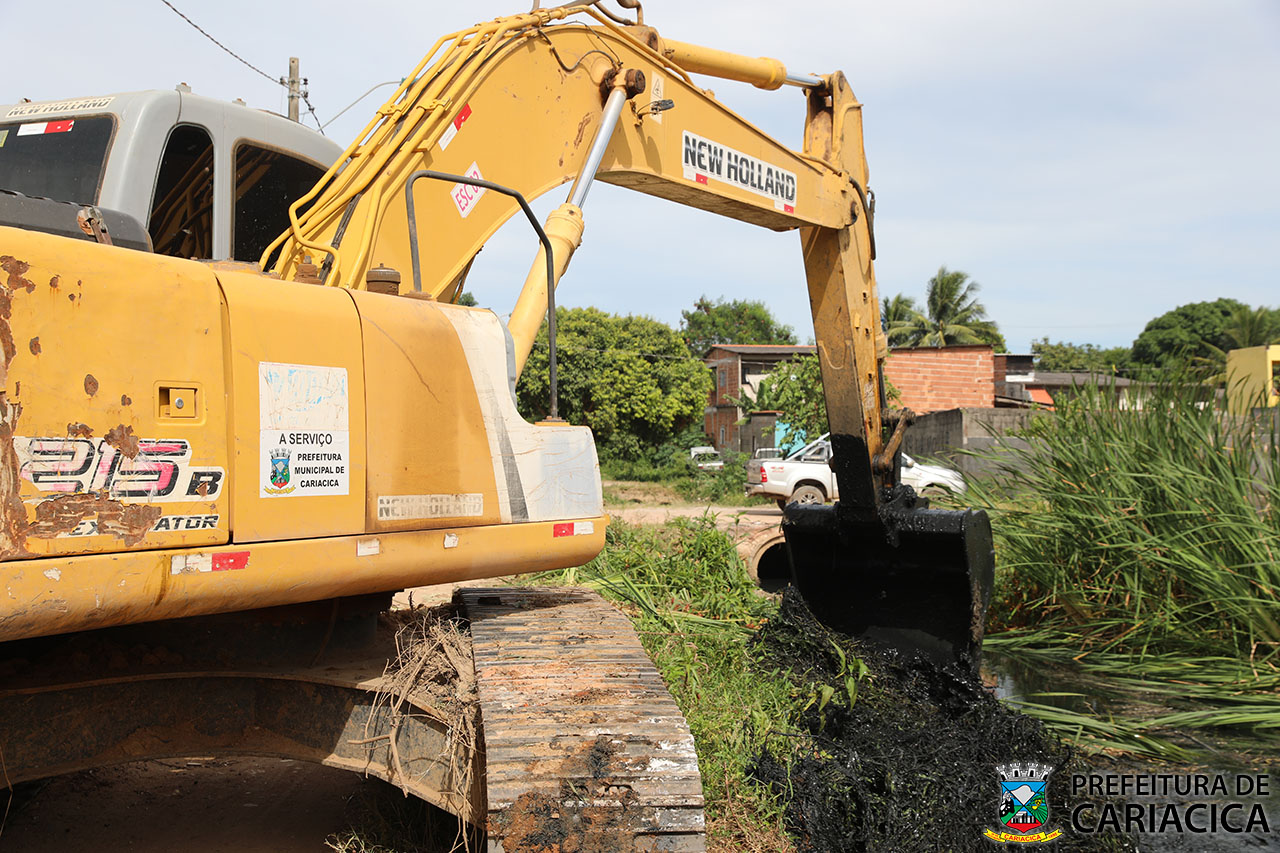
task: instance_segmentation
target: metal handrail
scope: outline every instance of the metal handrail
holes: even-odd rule
[[[556,346],[555,277],[551,242],[522,194],[515,190],[486,180],[425,169],[421,169],[409,174],[405,189],[409,231],[413,285],[415,292],[422,292],[419,252],[413,191],[413,186],[418,179],[427,178],[465,184],[495,191],[515,199],[535,230],[544,249],[547,269],[547,287],[550,397],[549,419],[558,419],[557,352]]]

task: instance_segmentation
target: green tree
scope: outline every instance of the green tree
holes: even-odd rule
[[[881,325],[886,334],[890,346],[904,345],[909,338],[907,329],[911,324],[918,309],[914,299],[900,293],[892,297],[885,296],[882,300]]]
[[[1222,334],[1222,346],[1206,343],[1208,355],[1194,358],[1193,363],[1197,368],[1204,369],[1208,375],[1207,381],[1217,384],[1226,381],[1227,352],[1231,350],[1280,343],[1280,312],[1264,307],[1253,308],[1242,304],[1232,308]]]
[[[1000,352],[1006,351],[1005,342],[995,323],[986,317],[986,308],[975,297],[981,286],[962,271],[949,271],[944,265],[928,283],[924,311],[916,310],[900,329],[903,343],[910,346],[938,346],[989,343]]]
[[[1156,367],[1173,367],[1190,362],[1193,358],[1208,359],[1212,357],[1214,348],[1221,350],[1230,348],[1225,332],[1234,311],[1247,307],[1238,301],[1230,298],[1221,298],[1211,302],[1190,303],[1178,307],[1150,321],[1135,341],[1132,350],[1133,362],[1138,365]]]
[[[464,291],[459,296],[455,304],[465,306],[476,307],[478,303],[474,295],[469,291]]]
[[[646,458],[685,427],[701,423],[712,381],[706,366],[698,359],[690,357],[681,337],[669,326],[647,317],[613,315],[595,308],[557,308],[558,391],[560,415],[571,423],[591,426],[602,455],[624,459]],[[546,417],[549,400],[548,349],[544,323],[516,388],[520,412],[531,421]]]
[[[1048,336],[1032,342],[1031,349],[1036,358],[1035,365],[1037,370],[1048,372],[1086,371],[1099,372],[1121,372],[1129,368],[1130,350],[1126,347],[1114,347],[1104,349],[1092,344],[1079,345],[1069,342],[1050,342]]]
[[[726,301],[722,298],[713,302],[704,295],[696,301],[692,310],[683,311],[680,332],[686,342],[689,352],[700,359],[709,348],[718,344],[796,344],[796,339],[792,328],[777,321],[763,302],[747,300]]]
[[[779,420],[790,427],[787,440],[788,446],[799,446],[818,437],[829,429],[819,361],[817,355],[804,355],[781,363],[759,383],[755,404],[751,406],[758,410],[774,410],[783,413]]]

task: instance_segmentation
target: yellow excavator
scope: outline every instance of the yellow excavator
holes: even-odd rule
[[[983,513],[933,510],[897,479],[907,414],[887,412],[881,366],[886,354],[874,278],[874,207],[863,150],[861,108],[842,74],[794,75],[776,60],[744,57],[665,38],[645,23],[639,2],[622,0],[623,13],[586,1],[497,19],[440,39],[351,145],[288,210],[289,228],[266,246],[259,263],[184,260],[110,243],[111,211],[82,207],[79,240],[44,228],[0,227],[0,746],[11,782],[133,758],[226,751],[289,755],[379,774],[475,823],[489,822],[491,843],[521,848],[505,812],[527,796],[519,780],[536,778],[531,743],[555,744],[584,725],[567,694],[546,699],[545,713],[510,717],[510,692],[557,674],[585,677],[582,660],[561,654],[596,645],[600,679],[578,690],[600,714],[627,704],[608,693],[608,675],[640,648],[607,631],[588,597],[489,589],[461,596],[475,636],[484,742],[461,789],[438,760],[450,733],[424,709],[421,720],[374,700],[375,670],[324,666],[345,632],[363,636],[391,590],[581,565],[602,551],[607,523],[591,432],[557,418],[554,292],[584,234],[588,190],[599,180],[800,237],[841,499],[835,506],[788,506],[784,526],[797,587],[827,625],[946,661],[977,658],[993,568],[991,530]],[[630,815],[610,831],[667,838],[668,849],[701,849],[700,789],[686,726],[661,689],[617,718],[613,739],[571,747],[632,756],[626,799],[608,784],[597,794]],[[527,216],[539,246],[508,324],[486,310],[455,305],[478,251],[513,215]],[[793,152],[720,104],[691,74],[805,91],[804,150]],[[529,424],[517,412],[512,390],[545,321],[550,349],[550,418]],[[182,198],[168,205],[169,245],[191,246],[189,224],[211,208]],[[568,198],[540,224],[528,202],[568,182]],[[662,776],[653,744],[664,744],[683,777]],[[543,646],[516,661],[501,655],[538,637]],[[189,157],[190,176],[215,161]],[[53,134],[58,114],[36,115]]]

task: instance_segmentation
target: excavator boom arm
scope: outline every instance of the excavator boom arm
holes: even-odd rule
[[[841,73],[822,78],[792,75],[775,59],[752,59],[662,38],[651,27],[618,26],[590,7],[544,9],[479,25],[441,39],[319,184],[291,209],[292,228],[263,255],[283,277],[303,281],[311,273],[328,285],[362,288],[369,270],[377,266],[412,269],[410,227],[419,246],[414,288],[445,302],[456,298],[477,251],[518,208],[511,199],[460,183],[418,181],[412,189],[416,222],[409,223],[403,189],[409,175],[420,168],[479,178],[516,189],[530,200],[566,182],[597,179],[775,230],[800,229],[816,333],[833,432],[859,437],[862,474],[849,482],[846,499],[872,506],[882,477],[872,474],[872,459],[882,450],[879,364],[884,352],[876,300],[860,109]],[[685,68],[774,88],[790,81],[809,90],[804,152],[792,151],[728,109],[691,80]],[[521,368],[546,310],[545,258],[537,257],[510,324]],[[581,209],[566,203],[548,224],[559,279],[582,235]],[[590,163],[591,143],[599,136],[609,92],[628,80],[627,104],[602,146],[598,164]],[[564,23],[570,15],[587,16],[591,23]]]
[[[994,566],[989,524],[983,513],[932,510],[907,487],[897,485],[905,412],[886,441],[882,363],[888,352],[880,324],[874,272],[873,210],[863,143],[860,105],[839,71],[819,78],[790,74],[777,60],[749,58],[661,38],[650,26],[618,26],[592,5],[564,6],[496,20],[443,38],[325,178],[291,210],[292,230],[267,251],[282,277],[360,289],[374,264],[414,270],[413,288],[433,299],[455,300],[477,251],[516,209],[515,201],[470,182],[417,181],[410,188],[416,217],[410,223],[404,199],[409,176],[421,169],[496,183],[532,198],[573,180],[569,197],[546,221],[553,263],[539,250],[508,324],[514,342],[516,371],[522,369],[547,309],[549,295],[582,239],[586,193],[595,178],[774,230],[799,230],[841,501],[836,507],[789,507],[784,524],[796,582],[822,620],[833,626],[946,658],[978,656]],[[803,152],[792,151],[728,109],[690,79],[688,72],[707,73],[773,90],[787,83],[804,87],[807,100]]]

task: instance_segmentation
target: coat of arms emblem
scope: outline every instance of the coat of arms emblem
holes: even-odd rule
[[[1058,829],[1046,831],[1049,815],[1047,780],[1054,769],[1047,765],[1029,763],[1000,765],[996,768],[999,778],[999,806],[998,813],[1002,831],[985,830],[986,837],[999,842],[1049,842],[1063,833]]]
[[[269,474],[271,485],[278,489],[282,489],[290,483],[290,469],[291,449],[281,446],[271,451],[270,456],[270,467]]]

